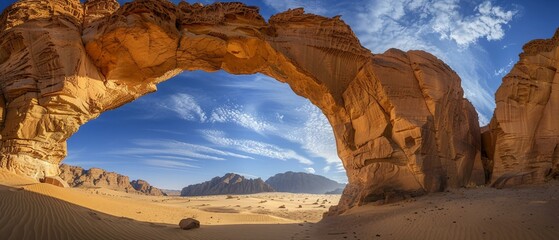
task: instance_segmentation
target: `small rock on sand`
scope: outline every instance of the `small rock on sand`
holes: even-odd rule
[[[185,218],[187,219],[182,219],[179,224],[179,227],[184,230],[188,230],[198,228],[200,227],[200,223],[198,220],[191,218]]]

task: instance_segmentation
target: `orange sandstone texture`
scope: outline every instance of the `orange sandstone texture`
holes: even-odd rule
[[[61,180],[66,182],[69,187],[98,187],[130,193],[140,193],[148,195],[159,196],[165,195],[161,190],[151,185],[147,182],[143,180],[136,180],[130,181],[129,177],[118,173],[105,171],[104,169],[94,168],[86,170],[80,167],[62,164],[60,166],[60,172],[59,176]]]
[[[484,184],[484,177],[481,159],[481,141],[477,115],[470,102],[464,99],[459,77],[444,63],[430,54],[420,51],[403,52],[392,48],[383,54],[373,54],[362,46],[350,28],[339,17],[329,18],[306,13],[300,8],[272,16],[267,23],[259,14],[257,8],[237,3],[217,3],[207,6],[182,2],[178,6],[163,0],[137,0],[119,7],[115,0],[89,0],[83,5],[77,0],[21,0],[4,11],[1,20],[0,46],[1,124],[0,166],[18,174],[37,177],[58,175],[58,165],[66,155],[66,140],[83,124],[107,110],[116,108],[156,90],[156,85],[185,70],[216,71],[222,69],[233,74],[263,73],[289,85],[295,93],[307,98],[323,112],[332,126],[339,155],[347,171],[349,183],[337,208],[331,210],[336,213],[364,203],[398,196],[415,195],[473,184]]]
[[[524,46],[519,61],[505,77],[495,96],[496,100],[496,110],[487,130],[483,134],[484,151],[487,156],[491,177],[491,181],[495,187],[502,187],[521,184],[539,183],[559,175],[559,78],[557,72],[559,65],[559,30],[553,38],[545,40],[535,40],[528,43]]]

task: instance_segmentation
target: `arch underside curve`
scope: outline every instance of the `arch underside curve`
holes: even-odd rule
[[[305,13],[301,8],[273,15],[266,23],[256,8],[237,3],[217,3],[206,6],[181,2],[178,6],[166,1],[140,0],[120,6],[113,0],[90,0],[83,4],[76,0],[55,0],[45,1],[23,0],[14,4],[3,13],[0,37],[1,129],[0,166],[16,173],[37,178],[58,173],[58,165],[66,155],[66,140],[86,122],[95,118],[105,111],[116,108],[156,90],[156,85],[183,71],[202,70],[210,72],[224,70],[232,74],[263,73],[289,85],[295,93],[308,99],[322,110],[332,126],[339,155],[347,172],[349,183],[335,212],[342,212],[353,206],[396,196],[416,195],[471,184],[483,184],[485,180],[480,157],[480,137],[477,115],[471,103],[464,99],[459,77],[444,63],[430,54],[420,51],[403,52],[394,48],[382,54],[374,54],[362,46],[350,28],[339,17],[329,18]]]

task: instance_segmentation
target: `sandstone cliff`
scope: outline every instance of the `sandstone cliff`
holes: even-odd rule
[[[222,177],[216,177],[210,180],[205,182],[188,186],[182,189],[181,196],[194,196],[215,195],[238,194],[250,194],[264,192],[274,192],[273,188],[267,184],[260,178],[256,179],[247,179],[240,175],[232,173],[228,173]]]
[[[68,164],[60,164],[60,177],[68,183],[70,187],[101,187],[113,190],[131,193],[141,193],[149,195],[160,196],[164,195],[160,190],[150,185],[146,182],[142,180],[135,180],[130,183],[129,177],[112,172],[108,172],[102,169],[97,168],[93,168],[86,170],[80,167],[67,165]]]
[[[312,174],[300,172],[290,172],[280,173],[275,175],[266,180],[266,183],[279,192],[306,193],[319,194],[323,194],[340,188],[344,189],[345,185],[319,175]]]
[[[558,122],[559,112],[559,79],[557,71],[559,67],[559,29],[551,39],[531,41],[524,46],[519,61],[503,79],[503,82],[495,94],[496,102],[496,107],[494,115],[487,129],[483,134],[484,151],[488,159],[486,165],[493,185],[497,187],[512,185],[541,182],[559,175],[559,126]]]
[[[185,70],[215,71],[222,69],[233,74],[263,73],[289,85],[295,93],[308,99],[322,110],[332,126],[339,154],[346,169],[349,183],[336,210],[340,212],[351,207],[397,194],[419,194],[484,182],[480,158],[480,136],[477,116],[471,104],[464,98],[459,77],[444,63],[430,54],[420,51],[403,52],[393,49],[381,54],[373,54],[362,46],[350,28],[338,17],[330,18],[304,13],[303,9],[296,9],[274,15],[266,23],[256,8],[237,3],[217,3],[206,6],[182,2],[177,6],[167,1],[151,0],[137,0],[119,7],[117,0],[88,0],[82,5],[79,0],[20,0],[5,10],[0,18],[0,99],[1,125],[0,166],[13,172],[37,178],[58,175],[58,165],[66,155],[66,141],[83,124],[105,111],[116,108],[156,89],[156,85]]]
[[[131,186],[137,191],[148,195],[158,196],[162,196],[166,195],[163,191],[155,187],[150,185],[147,181],[139,179],[138,180],[134,180],[130,182]]]

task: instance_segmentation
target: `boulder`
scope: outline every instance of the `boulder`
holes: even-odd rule
[[[182,219],[179,223],[179,227],[183,230],[188,230],[198,228],[200,228],[200,223],[198,220],[191,218],[185,218],[187,219]]]

